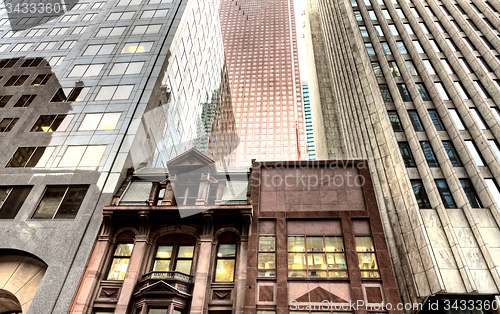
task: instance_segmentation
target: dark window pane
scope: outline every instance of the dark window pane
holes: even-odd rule
[[[429,166],[430,167],[439,167],[439,165],[437,161],[431,146],[430,143],[431,142],[424,141],[426,142],[421,142],[422,149],[426,159]]]
[[[444,179],[439,179],[435,181],[443,203],[446,209],[447,208],[456,208],[456,205],[446,182]]]
[[[35,99],[36,95],[22,95],[19,100],[18,100],[14,106],[15,107],[28,107],[33,101]]]
[[[449,157],[451,162],[454,167],[462,167],[462,164],[454,147],[451,141],[443,141],[443,145]]]
[[[3,85],[5,86],[13,86],[15,83],[19,78],[19,76],[13,76],[11,77],[10,77],[8,81]]]
[[[444,129],[444,127],[442,123],[436,110],[428,110],[430,116],[437,131],[443,131]]]
[[[402,98],[404,102],[411,102],[412,100],[408,91],[405,84],[397,84],[399,90]]]
[[[381,68],[379,62],[372,62],[372,67],[376,77],[383,77],[383,73]]]
[[[382,94],[382,99],[383,97],[384,102],[393,102],[393,100],[388,87],[386,84],[380,84],[379,86],[381,94]]]
[[[423,184],[421,180],[410,180],[412,185],[413,190],[415,194],[419,208],[423,209],[427,208],[431,208],[430,202],[429,201],[425,190]]]
[[[7,118],[3,119],[0,123],[0,132],[6,132],[7,129],[13,120],[12,118]]]
[[[75,87],[71,92],[68,97],[67,101],[76,101],[78,97],[83,89],[83,87]]]
[[[416,167],[415,162],[409,146],[407,142],[398,142],[401,154],[403,158],[405,166],[408,167]]]
[[[481,202],[470,180],[468,179],[460,179],[460,182],[465,193],[472,208],[481,208],[483,207]]]
[[[86,194],[88,187],[86,186],[71,186],[68,190],[56,214],[55,219],[71,219],[75,218]]]
[[[36,86],[41,85],[45,85],[50,78],[51,76],[51,74],[39,74],[32,83],[31,85],[35,85]]]
[[[31,190],[31,187],[0,187],[0,219],[14,219],[27,197]]]
[[[38,163],[42,157],[45,152],[47,148],[45,147],[38,147],[33,154],[29,161],[26,165],[26,167],[36,167]]]
[[[53,97],[50,102],[64,102],[66,100],[66,96],[62,88],[60,88]]]
[[[15,58],[17,59],[6,59],[0,60],[0,68],[12,68],[19,59],[20,58]]]
[[[417,111],[413,110],[409,110],[408,113],[413,126],[416,132],[417,131],[424,131],[424,129],[419,118]]]
[[[5,132],[10,132],[15,125],[19,119],[20,118],[14,118],[9,125],[5,130]]]
[[[32,218],[35,219],[52,219],[58,208],[67,190],[67,187],[47,187],[47,188]]]
[[[54,115],[42,115],[36,122],[34,126],[32,128],[30,132],[49,132],[53,131],[50,127],[56,118],[58,116]]]
[[[14,96],[10,95],[2,95],[4,96],[0,96],[0,108],[6,107],[5,106],[10,100]]]
[[[425,87],[423,83],[416,83],[416,86],[421,96],[423,101],[429,101],[431,100]]]
[[[399,117],[396,111],[388,111],[389,118],[394,131],[395,132],[402,132],[403,130]]]
[[[34,152],[36,148],[34,147],[19,147],[11,160],[7,165],[6,168],[13,167],[24,167],[28,162]]]

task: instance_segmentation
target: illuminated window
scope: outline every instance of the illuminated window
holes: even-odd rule
[[[88,185],[74,185],[72,186],[48,186],[45,191],[43,196],[34,213],[31,219],[74,219],[76,216],[86,194],[88,189]]]
[[[29,132],[49,132],[62,131],[66,131],[66,130],[74,115],[67,115],[64,114],[60,115],[41,115],[32,128]]]
[[[344,247],[342,237],[322,236],[314,236],[292,235],[288,237],[288,277],[307,277],[311,278],[322,277],[347,277],[347,265],[345,260]]]
[[[275,270],[276,266],[275,261],[275,250],[276,252],[275,243],[275,236],[260,236],[259,239],[258,269],[258,277],[275,277],[276,275]]]
[[[109,44],[105,45],[89,45],[86,49],[83,54],[84,56],[89,55],[110,55],[113,50],[115,46],[115,44]]]
[[[106,130],[113,130],[115,129],[121,115],[121,113],[95,113],[91,114],[87,114],[83,120],[78,130],[81,131]]]
[[[221,238],[218,245],[216,263],[215,278],[215,282],[233,282],[234,278],[236,259],[236,248],[235,239],[229,239]]]
[[[126,62],[122,63],[115,63],[110,71],[109,75],[122,75],[139,74],[141,71],[145,62]]]
[[[124,85],[118,86],[114,85],[116,86],[102,86],[96,96],[94,100],[96,101],[105,100],[124,100],[129,98],[134,86],[135,85]]]
[[[115,250],[111,267],[108,273],[107,280],[124,280],[128,267],[134,244],[118,244]]]
[[[105,64],[92,64],[90,65],[75,65],[72,70],[68,75],[68,77],[90,77],[99,75],[99,74],[102,69],[104,65]]]
[[[106,149],[107,145],[95,145],[91,146],[68,146],[57,167],[95,167],[99,166],[101,160],[104,153]]]
[[[153,267],[153,272],[165,272],[174,271],[183,273],[188,275],[191,273],[194,251],[195,240],[182,238],[175,241],[174,242],[172,236],[167,239],[159,239]],[[155,276],[161,277],[161,274],[155,274]]]
[[[150,52],[151,49],[153,45],[153,42],[142,42],[138,43],[126,43],[120,53],[122,54],[135,53],[141,53]]]
[[[44,167],[47,163],[55,148],[56,147],[19,147],[14,154],[12,158],[6,166],[6,168],[17,167],[24,167],[33,168],[31,167],[39,168]]]
[[[371,236],[355,236],[356,245],[356,249],[358,253],[359,266],[361,273],[361,278],[378,278],[379,276],[377,260],[375,255],[375,251],[372,240]]]

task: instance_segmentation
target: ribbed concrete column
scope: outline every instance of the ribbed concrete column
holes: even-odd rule
[[[204,308],[206,297],[207,292],[208,276],[210,267],[210,263],[212,250],[212,236],[205,235],[201,239],[201,244],[196,267],[195,282],[191,306],[191,314],[202,314]]]

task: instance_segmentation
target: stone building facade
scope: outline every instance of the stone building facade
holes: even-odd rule
[[[498,30],[500,26],[498,1],[399,1],[393,0],[337,1],[309,0],[307,4],[307,26],[311,31],[306,39],[309,48],[308,59],[315,67],[309,72],[319,83],[309,87],[315,125],[317,158],[366,158],[369,163],[389,249],[401,296],[405,302],[422,302],[430,298],[449,298],[454,295],[465,300],[485,299],[498,301],[500,285],[500,195],[498,187],[500,164],[499,138],[500,70]]]

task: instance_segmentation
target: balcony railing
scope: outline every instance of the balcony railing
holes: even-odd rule
[[[147,274],[143,275],[142,280],[153,279],[167,279],[176,280],[191,284],[193,283],[193,277],[189,275],[179,272],[173,271],[152,271],[154,272],[145,273]]]

